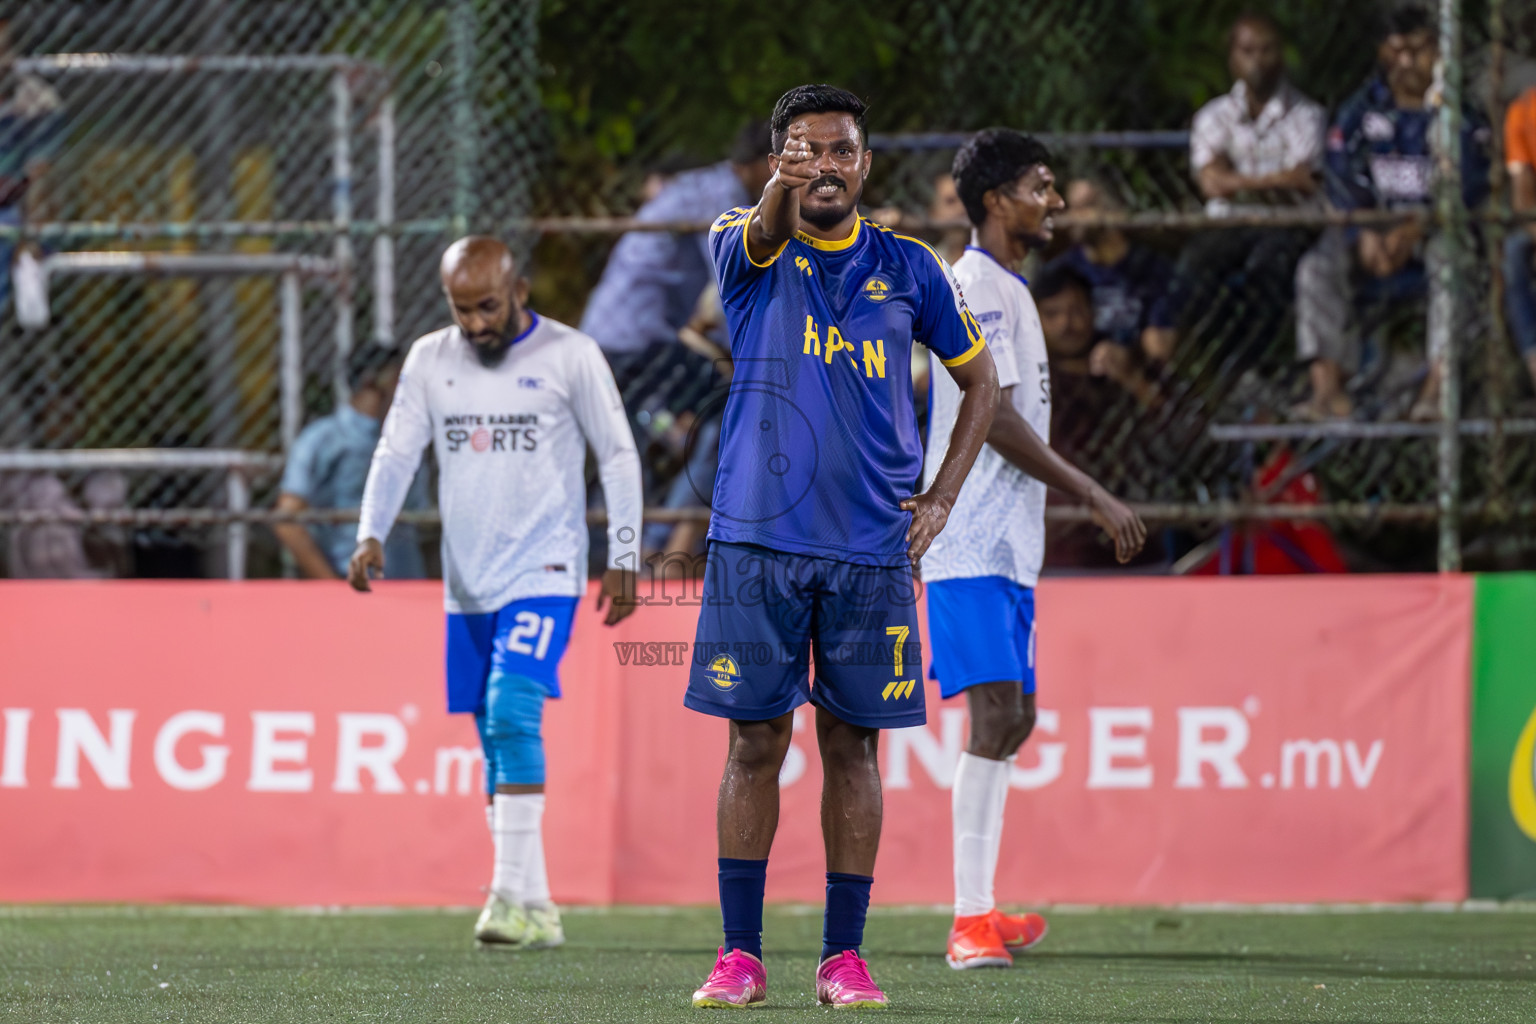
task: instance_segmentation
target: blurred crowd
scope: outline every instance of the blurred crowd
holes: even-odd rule
[[[1428,9],[1405,5],[1386,15],[1376,38],[1375,72],[1331,113],[1291,84],[1284,33],[1268,16],[1247,13],[1230,26],[1227,41],[1231,89],[1199,108],[1189,127],[1188,171],[1214,227],[1172,238],[1128,226],[1124,169],[1062,161],[1056,169],[1077,224],[1024,269],[1040,313],[1051,362],[1053,444],[1082,465],[1141,465],[1144,480],[1193,456],[1212,421],[1434,420],[1439,414],[1439,382],[1425,333],[1426,239],[1421,221],[1329,228],[1266,225],[1278,213],[1424,209],[1432,204],[1437,170],[1430,139],[1444,106],[1437,83],[1438,33]],[[701,552],[730,356],[704,233],[633,231],[617,240],[579,322],[607,353],[643,454],[647,506],[670,511],[647,525],[644,545],[651,554]],[[355,508],[400,360],[365,349],[354,358],[352,402],[307,426],[291,453],[276,502],[279,509]],[[646,174],[637,220],[706,223],[728,207],[753,203],[769,177],[767,125],[744,126],[724,160],[705,166],[665,159]],[[0,112],[0,223],[20,224],[46,195],[47,133],[38,129],[59,105],[48,85],[6,72]],[[112,554],[87,558],[81,531],[59,526],[10,530],[9,575],[111,575]],[[1511,228],[1503,256],[1508,326],[1528,373],[1536,379],[1535,222]],[[1536,207],[1536,73],[1516,62],[1508,81],[1529,86],[1502,113],[1511,204],[1518,212]],[[869,216],[922,234],[953,260],[970,238],[953,180],[939,174],[926,209],[874,208]],[[72,489],[56,479],[0,475],[0,507],[95,507],[122,501],[120,481],[82,481]],[[275,531],[294,570],[307,578],[339,575],[351,550],[349,528],[290,525]],[[1490,200],[1490,115],[1469,99],[1461,111],[1461,200],[1474,209]],[[1249,469],[1246,497],[1287,502],[1322,500],[1314,478],[1290,468],[1283,450]],[[1320,527],[1300,537],[1269,537],[1296,570],[1340,569],[1344,562]],[[1085,531],[1055,531],[1048,567],[1107,566],[1109,552]],[[389,565],[395,578],[432,571],[415,536],[401,530]],[[1165,566],[1199,548],[1197,539],[1169,533],[1143,558]],[[914,380],[926,389],[927,358],[914,353]],[[1127,488],[1131,498],[1167,499],[1153,488]],[[414,506],[429,505],[426,483],[420,480]]]

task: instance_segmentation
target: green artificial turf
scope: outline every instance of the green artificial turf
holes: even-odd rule
[[[712,966],[719,918],[713,909],[567,912],[568,945],[561,950],[519,953],[477,951],[471,943],[469,912],[305,913],[181,909],[0,907],[0,1022],[663,1021],[734,1019],[733,1011],[692,1010],[687,997]],[[1010,970],[952,972],[941,957],[948,918],[940,913],[875,910],[864,951],[893,1004],[885,1016],[905,1021],[1089,1022],[1536,1022],[1536,914],[1527,910],[1280,913],[1117,910],[1052,912],[1049,938]],[[814,1007],[812,981],[820,934],[819,912],[770,908],[764,934],[770,1005],[751,1014],[753,1021],[797,1020],[831,1011]]]

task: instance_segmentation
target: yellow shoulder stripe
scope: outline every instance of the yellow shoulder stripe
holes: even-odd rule
[[[985,347],[984,335],[977,322],[964,303],[961,297],[957,303],[959,312],[971,344],[966,351],[953,358],[939,360],[946,366],[959,366],[969,361]],[[958,292],[958,286],[953,283],[953,278],[947,270],[947,265],[940,255],[926,242],[916,237],[893,233],[897,238],[918,244],[933,257],[951,288]]]
[[[941,363],[949,368],[961,365],[969,361],[986,347],[983,339],[973,335],[971,347],[956,357],[947,359],[941,358]]]
[[[895,236],[900,239],[918,244],[924,249],[940,264],[941,268],[945,266],[945,263],[941,256],[927,243],[921,239],[911,236],[899,234],[892,231]]]

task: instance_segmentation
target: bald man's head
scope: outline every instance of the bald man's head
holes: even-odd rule
[[[515,261],[509,249],[499,240],[486,236],[468,236],[451,243],[440,261],[440,278],[455,322],[483,364],[493,366],[499,363],[518,334],[525,330],[530,321],[524,309],[528,294],[527,281],[518,275]]]

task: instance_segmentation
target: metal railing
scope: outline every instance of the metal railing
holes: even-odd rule
[[[0,473],[57,473],[99,471],[130,473],[207,472],[224,474],[227,515],[220,524],[227,526],[225,539],[227,575],[232,581],[245,579],[252,477],[281,471],[283,456],[249,451],[208,449],[98,449],[53,451],[41,450],[0,451]],[[152,517],[147,521],[132,518],[145,510],[119,510],[84,510],[80,516],[53,511],[32,513],[12,511],[0,513],[0,525],[27,525],[40,522],[107,523],[123,525],[148,525],[171,517]]]
[[[395,344],[395,270],[394,245],[396,140],[395,101],[388,91],[389,76],[385,69],[372,62],[343,55],[319,54],[258,55],[197,55],[60,53],[20,58],[14,63],[18,72],[43,76],[89,75],[152,76],[208,74],[329,74],[332,105],[330,121],[332,222],[326,224],[288,223],[274,234],[332,238],[332,262],[328,272],[335,284],[335,362],[332,385],[338,403],[345,401],[349,392],[345,362],[354,345],[353,274],[353,164],[352,117],[356,79],[368,80],[382,91],[375,115],[378,179],[373,223],[374,299],[374,341],[389,347]],[[81,225],[87,237],[187,237],[195,226],[185,221],[119,226]],[[0,226],[0,236],[79,237],[66,225],[43,225],[36,231]],[[247,236],[267,234],[246,224],[244,230],[228,232]]]

